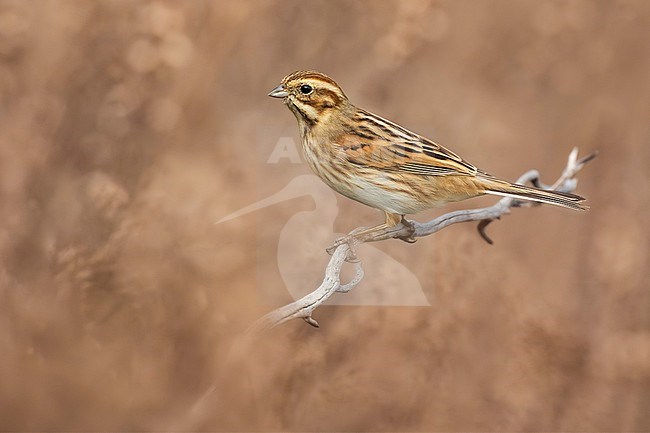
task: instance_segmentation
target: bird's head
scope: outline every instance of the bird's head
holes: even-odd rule
[[[271,91],[268,96],[283,99],[301,124],[311,128],[334,114],[342,113],[351,106],[347,97],[336,82],[324,74],[314,71],[298,71],[284,77],[280,85]]]

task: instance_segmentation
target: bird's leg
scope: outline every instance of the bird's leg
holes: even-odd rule
[[[376,226],[365,228],[360,228],[353,231],[349,234],[336,240],[333,245],[327,248],[326,251],[331,255],[337,247],[343,244],[348,243],[350,247],[353,260],[356,259],[353,249],[354,244],[358,242],[364,242],[369,240],[376,236],[376,235],[394,227],[401,222],[404,224],[406,220],[404,219],[402,215],[385,212],[385,222]],[[406,223],[408,227],[412,227],[411,223]]]

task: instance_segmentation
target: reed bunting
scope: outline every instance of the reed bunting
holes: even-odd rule
[[[404,216],[457,201],[488,194],[555,205],[577,210],[585,210],[584,199],[576,195],[514,184],[497,178],[481,170],[444,147],[388,120],[353,105],[336,82],[324,74],[313,71],[297,71],[287,76],[267,95],[282,99],[297,118],[305,157],[312,170],[331,188],[347,197],[385,212],[385,223],[365,230],[355,236],[366,235],[393,227],[400,222],[406,223]]]

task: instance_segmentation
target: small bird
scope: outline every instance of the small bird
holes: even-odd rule
[[[550,204],[577,210],[586,210],[582,196],[514,184],[497,178],[479,169],[448,149],[388,120],[353,105],[336,82],[324,74],[316,71],[298,71],[284,77],[280,84],[267,95],[282,99],[297,118],[305,158],[312,170],[331,188],[343,195],[385,213],[385,222],[355,234],[354,237],[380,232],[401,223],[408,224],[403,215],[413,214],[453,202],[488,194]]]

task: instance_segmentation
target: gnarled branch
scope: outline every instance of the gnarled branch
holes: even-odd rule
[[[354,257],[354,245],[344,243],[335,249],[325,271],[325,276],[320,286],[312,292],[300,299],[267,314],[255,322],[247,332],[251,334],[257,334],[293,319],[301,318],[313,326],[319,326],[312,316],[314,310],[325,302],[336,292],[348,292],[363,279],[363,271],[360,263],[356,261],[356,275],[348,284],[342,284],[340,278],[341,269],[345,261]],[[535,206],[540,204],[506,197],[492,206],[476,209],[450,212],[424,223],[409,220],[406,224],[401,223],[396,226],[375,234],[362,242],[374,242],[392,238],[407,239],[428,236],[453,224],[471,221],[479,221],[478,228],[479,233],[489,244],[493,243],[485,232],[486,226],[491,222],[509,213],[512,207]],[[590,161],[595,157],[596,152],[578,160],[578,149],[574,148],[568,158],[567,164],[560,177],[550,186],[542,184],[536,170],[527,171],[516,182],[520,184],[531,183],[537,187],[564,192],[573,192],[577,185],[576,174]]]

